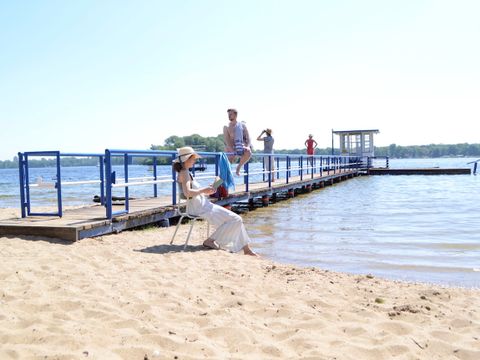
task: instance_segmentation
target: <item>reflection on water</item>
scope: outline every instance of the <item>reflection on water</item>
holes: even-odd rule
[[[392,278],[456,285],[480,287],[480,197],[478,192],[480,178],[473,176],[373,176],[352,179],[270,207],[256,210],[245,217],[245,223],[259,253],[266,257],[283,262],[312,266],[354,273],[369,273]]]

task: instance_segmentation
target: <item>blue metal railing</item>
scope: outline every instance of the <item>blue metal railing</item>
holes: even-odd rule
[[[473,175],[476,175],[477,170],[477,166],[480,161],[480,159],[478,159],[471,162],[466,163],[469,164],[474,164],[473,169]]]
[[[105,149],[105,188],[106,198],[105,202],[106,212],[106,217],[111,220],[114,216],[128,213],[130,207],[129,188],[133,186],[153,184],[153,196],[158,197],[158,184],[163,183],[172,183],[172,203],[175,204],[176,192],[176,185],[175,187],[176,175],[172,168],[171,176],[165,176],[159,177],[157,171],[157,158],[166,158],[171,162],[175,157],[177,153],[176,151],[119,150],[115,150]],[[129,166],[134,157],[151,157],[153,162],[153,177],[146,179],[139,179],[129,178]],[[123,187],[124,189],[125,205],[124,209],[113,212],[113,189]],[[123,161],[124,177],[122,182],[117,181],[117,175],[115,170],[114,172],[112,166],[114,157],[122,157]],[[142,180],[140,181],[132,181],[134,180]]]
[[[176,173],[173,169],[166,175],[158,175],[159,160],[164,159],[169,165],[177,155],[177,151],[135,150],[127,150],[107,149],[104,154],[68,153],[62,153],[58,151],[24,152],[19,154],[20,190],[22,217],[33,215],[46,216],[62,216],[62,185],[72,185],[100,183],[100,203],[106,207],[106,218],[111,219],[116,216],[129,213],[131,188],[137,186],[152,185],[152,197],[158,197],[158,187],[161,183],[170,185],[171,204],[176,205],[177,199]],[[254,153],[251,160],[244,165],[242,176],[246,192],[249,192],[250,184],[258,182],[267,182],[268,188],[272,189],[274,181],[283,180],[285,184],[289,184],[292,178],[297,176],[302,180],[314,179],[316,175],[321,176],[335,174],[347,170],[357,170],[363,167],[362,158],[349,156],[321,155],[309,156],[301,154],[272,154]],[[30,184],[28,159],[35,156],[41,156],[56,157],[56,172],[55,183],[49,185],[56,189],[57,199],[57,212],[50,213],[32,212],[31,207],[30,188],[41,184]],[[62,182],[61,171],[61,157],[69,157],[97,157],[99,161],[99,180],[76,181]],[[152,168],[153,176],[136,178],[130,176],[130,167],[133,163],[133,158],[150,158],[152,162]],[[215,165],[214,172],[203,172],[197,177],[195,168],[192,169],[193,175],[198,179],[212,178],[219,175],[219,165],[222,153],[198,152],[205,160],[212,159]],[[124,196],[124,209],[113,211],[113,191],[118,188],[123,188]],[[254,167],[250,163],[263,158],[263,166],[259,169],[250,170]],[[114,170],[114,163],[120,164],[123,174],[117,175],[117,170]]]
[[[244,170],[243,174],[246,191],[249,191],[249,185],[256,180],[260,180],[255,178],[256,175],[262,174],[262,180],[268,183],[268,187],[272,189],[272,182],[276,179],[282,179],[282,173],[285,177],[285,184],[288,184],[293,176],[298,175],[302,181],[309,177],[313,179],[316,175],[321,176],[339,173],[341,171],[359,169],[363,167],[363,163],[361,157],[347,156],[331,156],[333,155],[321,156],[317,155],[313,156],[309,156],[297,154],[272,154],[254,153],[251,160],[244,165]],[[263,157],[262,170],[253,172],[250,171],[250,162],[258,159]],[[271,163],[275,163],[276,166],[272,170]]]
[[[378,164],[380,160],[384,166],[380,166],[380,167],[389,168],[389,157],[387,156],[375,156],[371,157],[368,157],[367,160],[367,168],[377,167],[379,167],[375,165]]]
[[[103,154],[75,153],[62,153],[59,151],[35,151],[31,152],[18,153],[19,161],[19,175],[21,210],[22,218],[29,216],[63,216],[62,193],[62,186],[98,183],[100,184],[100,200],[103,205],[105,200],[104,189],[104,181]],[[61,169],[61,157],[97,157],[99,161],[99,180],[95,180],[68,182],[62,182]],[[49,157],[54,157],[56,174],[54,183],[42,183],[30,184],[30,177],[29,158],[38,156]],[[57,212],[32,212],[31,195],[31,187],[48,187],[56,189],[57,203]]]
[[[106,209],[106,216],[109,220],[116,216],[128,213],[130,208],[130,188],[134,186],[140,186],[153,184],[153,197],[158,197],[158,184],[164,183],[171,184],[171,203],[176,206],[177,200],[176,174],[172,166],[171,175],[158,176],[157,167],[159,158],[166,158],[168,163],[172,163],[177,155],[176,151],[138,150],[117,150],[107,149],[105,152],[105,172],[106,199],[105,203]],[[129,166],[132,162],[131,159],[135,157],[152,158],[153,178],[139,178],[137,179],[129,178]],[[123,210],[113,211],[113,189],[124,187],[124,193],[125,205]],[[204,173],[196,179],[207,178],[212,178],[218,174],[218,166],[220,153],[198,152],[203,158],[207,159],[211,157],[215,159],[215,173]],[[115,157],[123,157],[123,182],[118,181],[116,172],[112,168],[112,159]],[[192,171],[195,177],[195,167]]]

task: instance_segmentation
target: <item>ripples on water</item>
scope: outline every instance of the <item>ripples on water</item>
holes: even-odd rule
[[[278,261],[354,273],[370,273],[390,278],[456,285],[480,287],[480,176],[459,175],[455,176],[375,176],[354,178],[267,208],[259,209],[245,216],[245,223],[257,251],[266,257]],[[18,207],[18,171],[14,169],[0,170],[0,207]],[[471,159],[416,159],[412,160],[390,160],[390,167],[463,167]],[[63,188],[64,205],[92,204],[93,195],[99,194],[98,186],[85,185]],[[98,168],[92,167],[62,168],[62,181],[98,178]],[[32,190],[33,203],[41,205],[55,205],[55,191],[43,189],[39,191]],[[55,175],[54,169],[31,169],[31,180],[41,175],[45,182],[52,181]],[[130,192],[131,196],[152,196],[151,186],[142,186]],[[145,166],[131,166],[131,176],[152,176]],[[169,174],[171,167],[161,167],[160,174]],[[159,188],[161,194],[170,194],[169,187]],[[122,176],[122,167],[117,167],[118,178]],[[123,192],[119,190],[113,195],[122,196]]]
[[[355,178],[273,206],[255,211],[245,218],[246,226],[256,245],[258,252],[267,257],[287,263],[316,266],[327,269],[357,273],[370,273],[390,278],[480,287],[480,204],[478,192],[480,177],[467,176],[375,176]]]

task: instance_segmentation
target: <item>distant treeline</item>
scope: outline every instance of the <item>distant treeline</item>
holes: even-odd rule
[[[223,135],[218,135],[215,137],[203,137],[197,134],[192,134],[194,135],[180,137],[174,135],[169,137],[165,140],[163,145],[151,145],[151,150],[175,150],[182,147],[187,146],[191,146],[199,151],[212,152],[219,152],[224,151]]]
[[[466,157],[480,157],[480,144],[473,144],[464,143],[460,144],[435,144],[425,145],[403,146],[394,144],[384,147],[375,147],[375,156],[388,156],[392,158],[426,158],[449,157],[457,157],[461,156]]]
[[[406,146],[402,146],[394,144],[384,147],[375,147],[375,156],[387,156],[391,158],[426,158],[449,157],[480,157],[480,144],[473,144],[464,143],[460,144],[437,144]],[[181,137],[173,135],[164,140],[164,145],[151,145],[150,150],[175,150],[184,146],[193,146],[197,151],[212,152],[219,152],[224,151],[223,135],[219,135],[215,137],[203,137],[197,134]],[[61,159],[62,166],[94,166],[98,165],[98,159],[90,157],[83,158],[71,157],[66,157]],[[51,167],[56,166],[56,160],[53,158],[43,158],[37,159],[33,158],[29,160],[29,167]],[[18,157],[15,156],[13,160],[0,161],[0,169],[11,168],[18,168]],[[305,153],[305,148],[299,149],[274,149],[277,154],[299,153]],[[152,163],[151,158],[133,158],[133,164],[139,164],[148,165]],[[316,148],[316,155],[331,155],[331,148]],[[114,157],[113,164],[118,165],[123,164],[123,158],[119,157]],[[167,164],[171,160],[165,158],[158,161],[159,164]],[[261,154],[263,146],[258,146],[254,151]],[[338,154],[337,148],[334,154]]]

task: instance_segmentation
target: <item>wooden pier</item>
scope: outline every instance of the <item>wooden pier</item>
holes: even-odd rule
[[[33,216],[4,220],[0,221],[0,236],[34,236],[56,238],[69,241],[75,241],[85,238],[120,232],[129,229],[150,224],[161,223],[168,224],[172,218],[178,217],[178,205],[172,205],[171,197],[159,197],[155,198],[129,200],[129,213],[117,216],[110,220],[105,217],[105,207],[99,204],[73,209],[65,210],[62,217],[52,216]],[[318,174],[305,174],[302,179],[298,176],[289,178],[288,184],[282,179],[278,179],[269,187],[268,182],[250,183],[247,192],[244,185],[238,185],[235,192],[230,193],[228,197],[211,200],[222,206],[243,203],[252,205],[256,199],[261,199],[264,205],[268,205],[270,199],[276,199],[292,197],[299,193],[309,192],[359,175],[359,170],[344,170],[329,173],[324,173],[322,177]],[[122,207],[124,204],[115,206]]]
[[[401,169],[379,168],[372,168],[368,170],[368,175],[460,175],[471,174],[471,168],[411,168]]]

